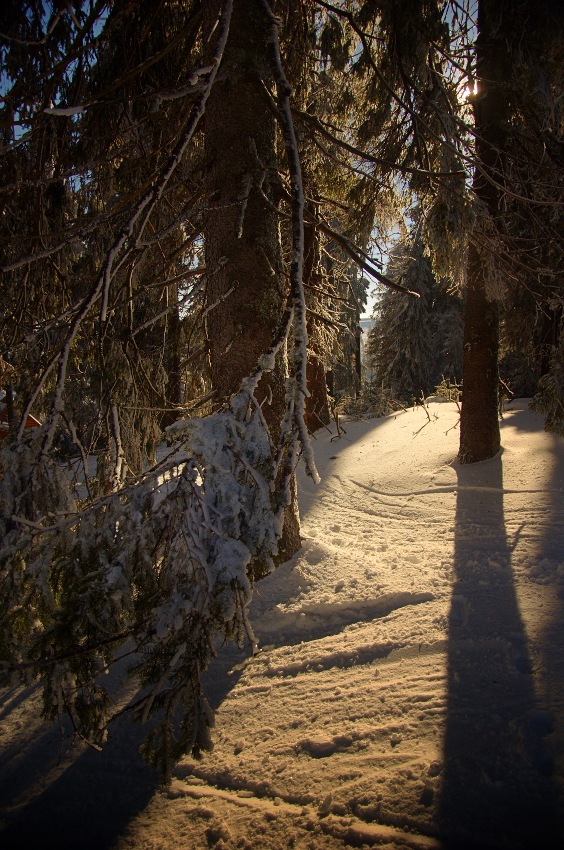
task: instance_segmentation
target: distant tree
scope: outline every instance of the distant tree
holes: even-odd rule
[[[540,379],[537,393],[531,401],[532,409],[546,415],[546,429],[564,437],[564,336],[561,332],[558,346],[554,347],[549,369]]]
[[[415,398],[430,394],[444,377],[455,381],[461,377],[462,331],[461,300],[459,296],[448,292],[445,282],[437,282],[433,274],[431,262],[419,237],[406,236],[393,251],[387,271],[389,277],[402,283],[421,297],[415,299],[387,290],[380,294],[374,313],[375,323],[368,336],[368,357],[374,380],[400,402],[409,404]]]

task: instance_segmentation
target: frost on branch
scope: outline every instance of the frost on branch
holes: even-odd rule
[[[229,638],[242,642],[246,634],[254,642],[246,614],[254,579],[271,569],[280,533],[285,493],[274,492],[274,481],[296,451],[296,428],[281,450],[275,451],[253,391],[260,369],[222,413],[178,424],[170,435],[177,439],[174,455],[122,490],[79,506],[73,482],[57,462],[42,453],[42,428],[2,451],[0,577],[2,616],[0,628],[0,667],[4,680],[43,678],[45,715],[51,718],[67,712],[77,733],[97,747],[105,740],[107,725],[115,714],[114,696],[104,687],[102,674],[123,654],[130,654],[141,690],[131,708],[141,720],[159,717],[144,745],[144,756],[167,778],[174,762],[184,753],[209,746],[210,712],[202,693],[200,675],[214,655],[216,642]]]

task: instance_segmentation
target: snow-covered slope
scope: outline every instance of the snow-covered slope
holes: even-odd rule
[[[368,846],[395,848],[527,848],[558,849],[563,832],[564,712],[564,440],[544,433],[541,419],[516,401],[504,415],[500,456],[469,468],[456,465],[458,412],[455,405],[435,403],[380,419],[345,423],[346,433],[337,439],[329,431],[316,436],[315,451],[322,484],[300,481],[304,545],[296,557],[257,585],[250,615],[262,650],[250,660],[223,652],[208,681],[217,710],[214,753],[179,764],[171,788],[155,797],[125,824],[122,819],[99,845],[126,849],[329,848]],[[48,832],[47,816],[73,803],[69,788],[41,809],[41,797],[26,810]],[[7,757],[17,732],[12,721],[25,715],[6,704],[0,743],[8,771],[16,764]],[[75,779],[77,794],[97,778],[93,757]],[[14,836],[25,815],[6,810],[7,836]],[[120,777],[128,770],[123,748],[116,760]]]

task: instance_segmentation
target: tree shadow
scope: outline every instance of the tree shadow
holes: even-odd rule
[[[551,575],[549,584],[543,588],[547,592],[544,603],[549,612],[544,628],[540,650],[540,665],[542,672],[541,680],[539,684],[543,699],[555,719],[552,741],[555,764],[555,775],[559,783],[558,827],[560,836],[564,836],[564,653],[562,648],[564,625],[564,575]],[[564,500],[562,496],[562,483],[564,479],[564,442],[561,437],[553,435],[552,439],[554,446],[556,458],[552,481],[553,496],[551,510],[546,522],[545,533],[539,545],[538,559],[550,573],[558,573],[559,566],[564,560]]]
[[[535,692],[526,634],[518,605],[512,567],[512,551],[517,541],[508,540],[504,518],[502,454],[489,461],[457,468],[458,479],[455,538],[454,579],[449,625],[447,714],[444,744],[444,767],[439,818],[444,850],[476,850],[480,848],[543,850],[559,846],[555,828],[556,793],[552,777],[552,761],[543,737],[551,731],[549,714],[540,710]]]
[[[564,624],[564,576],[562,565],[564,558],[564,502],[563,493],[564,471],[564,441],[560,435],[544,433],[545,447],[539,455],[539,474],[542,478],[546,473],[547,467],[551,467],[551,479],[542,489],[543,497],[537,506],[534,532],[538,538],[534,558],[528,566],[537,574],[530,577],[529,588],[537,600],[537,615],[543,627],[537,628],[539,639],[536,648],[535,666],[539,694],[554,720],[554,731],[550,739],[555,765],[554,776],[558,784],[559,802],[557,813],[560,836],[564,836],[564,653],[562,649]],[[520,399],[515,402],[516,409],[509,408],[510,416],[503,420],[502,427],[512,427],[524,432],[536,431],[542,426],[542,416],[531,412],[528,406],[528,400]]]
[[[56,848],[60,850],[109,850],[125,831],[131,819],[146,807],[158,787],[157,775],[142,761],[138,748],[146,730],[134,724],[130,718],[124,717],[115,723],[110,740],[102,751],[72,749],[69,732],[61,739],[61,731],[49,724],[39,724],[33,739],[6,761],[3,757],[0,809],[0,845],[3,850],[13,850],[29,847]]]
[[[130,715],[124,714],[111,724],[109,739],[101,751],[74,744],[69,722],[59,728],[54,724],[40,721],[40,690],[37,685],[30,688],[12,689],[0,695],[0,713],[6,726],[0,756],[0,847],[4,850],[21,850],[28,847],[41,847],[45,850],[110,850],[127,831],[131,822],[144,811],[160,788],[159,776],[141,757],[139,749],[149,730],[147,726],[135,722]],[[241,675],[241,671],[232,669],[249,654],[232,643],[221,649],[203,676],[204,691],[213,709],[218,707]]]

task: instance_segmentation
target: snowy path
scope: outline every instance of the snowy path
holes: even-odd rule
[[[304,546],[295,558],[257,585],[251,616],[262,650],[255,658],[220,657],[211,677],[212,696],[218,706],[214,751],[199,762],[187,758],[178,766],[171,788],[148,799],[152,790],[148,779],[129,810],[129,824],[117,823],[113,839],[81,846],[113,846],[120,850],[293,849],[314,850],[364,846],[458,850],[465,848],[557,848],[563,831],[564,739],[564,441],[542,432],[542,421],[519,403],[504,417],[502,456],[472,467],[456,467],[458,413],[453,405],[432,404],[429,419],[421,408],[378,420],[346,424],[347,432],[339,441],[322,434],[314,444],[323,484],[301,483]],[[241,662],[229,677],[224,673],[228,659]],[[125,756],[119,755],[118,772],[126,770]],[[7,727],[0,742],[16,733]]]

